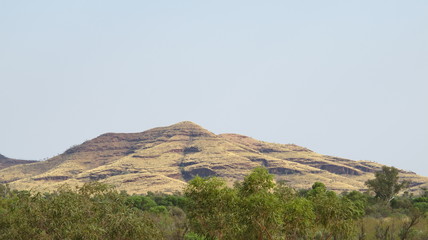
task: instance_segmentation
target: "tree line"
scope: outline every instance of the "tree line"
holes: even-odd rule
[[[406,192],[398,196],[410,183],[398,179],[398,170],[391,167],[384,167],[375,174],[375,178],[366,182],[369,191],[363,193],[357,191],[338,193],[328,190],[323,183],[317,182],[309,189],[293,189],[283,182],[275,182],[272,175],[264,168],[256,168],[240,182],[229,187],[224,180],[216,177],[206,178],[196,177],[190,181],[182,193],[171,195],[150,192],[144,195],[130,195],[124,191],[118,191],[111,186],[97,182],[91,182],[75,188],[65,185],[50,193],[12,190],[6,185],[0,185],[0,239],[150,239],[187,240],[211,240],[246,239],[250,240],[293,239],[345,240],[350,239],[381,239],[385,240],[402,239],[428,240],[428,190],[423,189],[421,194],[416,196]]]

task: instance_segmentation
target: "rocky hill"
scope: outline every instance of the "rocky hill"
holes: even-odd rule
[[[6,157],[5,156],[0,154],[0,170],[8,167],[15,166],[13,165],[27,164],[32,163],[37,161],[27,160],[23,160],[13,159]]]
[[[323,155],[293,144],[277,144],[260,141],[244,136],[236,134],[223,134],[217,135],[191,122],[182,122],[166,127],[155,128],[141,133],[107,133],[69,149],[60,155],[45,161],[22,165],[16,165],[0,170],[0,182],[6,183],[18,189],[51,190],[65,183],[75,185],[94,180],[116,185],[120,189],[126,190],[130,193],[144,193],[148,191],[160,191],[170,193],[181,190],[190,179],[197,175],[204,177],[217,176],[224,178],[230,183],[240,180],[255,167],[264,166],[279,180],[285,181],[290,185],[297,188],[308,188],[316,181],[324,182],[330,189],[339,191],[350,190],[361,190],[365,188],[364,182],[374,177],[373,173],[381,168],[381,164],[368,161],[354,161],[342,158]],[[412,190],[417,190],[423,186],[428,187],[428,178],[417,175],[411,172],[401,171],[401,178],[412,181]]]

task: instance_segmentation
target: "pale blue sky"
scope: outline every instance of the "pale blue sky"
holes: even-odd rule
[[[358,160],[370,160],[413,171],[428,176],[428,48],[428,0],[398,1],[163,1],[0,1],[0,154],[15,158],[40,159],[61,153],[69,147],[107,132],[140,132],[153,127],[169,125],[184,120],[193,121],[216,133],[235,132],[270,142],[299,144],[320,153]]]

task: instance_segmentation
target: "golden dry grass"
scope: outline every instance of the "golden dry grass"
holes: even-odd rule
[[[32,189],[40,191],[52,190],[63,184],[80,185],[87,181],[96,180],[115,185],[120,189],[133,193],[144,193],[148,191],[158,191],[170,193],[177,191],[181,191],[186,184],[185,180],[197,174],[204,176],[213,175],[225,178],[230,184],[241,179],[255,167],[262,165],[268,168],[275,175],[277,180],[283,180],[295,188],[308,188],[316,181],[323,182],[331,189],[339,191],[365,189],[364,182],[374,177],[373,172],[381,168],[381,164],[365,161],[355,161],[318,154],[303,147],[291,144],[277,144],[260,141],[244,136],[236,134],[226,134],[216,135],[191,122],[182,122],[171,126],[152,129],[141,133],[117,134],[111,133],[105,134],[68,150],[63,154],[45,161],[24,165],[19,165],[0,170],[0,181],[9,183],[12,187],[20,189]],[[428,185],[428,178],[411,173],[402,171],[402,177],[426,186]],[[419,190],[417,185],[411,190]]]

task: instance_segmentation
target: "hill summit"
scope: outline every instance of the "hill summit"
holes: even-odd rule
[[[7,183],[17,189],[31,189],[43,191],[54,189],[65,183],[72,185],[80,185],[86,182],[95,180],[115,185],[120,189],[126,190],[131,193],[144,193],[148,191],[159,191],[169,193],[182,190],[187,181],[198,175],[202,177],[217,176],[224,178],[230,183],[240,180],[254,168],[258,166],[264,166],[274,175],[276,179],[285,181],[290,185],[297,188],[307,188],[317,181],[325,183],[330,189],[339,191],[360,190],[365,189],[364,182],[369,179],[374,178],[374,172],[380,169],[383,165],[368,161],[354,161],[347,159],[319,154],[303,147],[292,144],[279,144],[264,142],[245,136],[237,134],[221,134],[217,135],[192,122],[186,121],[169,126],[151,129],[140,133],[107,133],[69,149],[62,154],[47,160],[43,161],[11,166],[0,170],[0,182]],[[412,181],[412,190],[416,190],[422,186],[428,187],[428,178],[417,175],[411,172],[401,171],[402,178]]]
[[[3,169],[11,166],[23,164],[27,164],[32,163],[37,161],[29,160],[24,160],[12,159],[5,156],[1,154],[0,155],[0,169]]]

